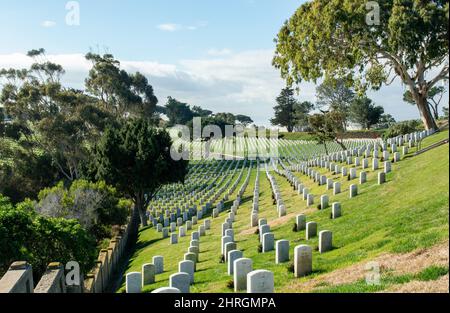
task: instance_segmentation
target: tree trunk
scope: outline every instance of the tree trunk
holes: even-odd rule
[[[439,115],[438,104],[434,105],[430,103],[431,104],[429,104],[433,112],[435,120],[438,120],[439,119]]]
[[[337,139],[335,139],[335,142],[339,144],[344,151],[348,149],[347,148],[343,142]]]
[[[431,113],[430,108],[427,101],[427,97],[426,95],[424,96],[420,94],[418,94],[415,100],[417,105],[423,122],[426,130],[431,130],[429,129],[437,130],[438,128],[436,122]]]
[[[139,213],[140,220],[143,227],[147,226],[148,224],[146,216],[146,209],[144,206],[144,198],[143,194],[140,194],[140,193],[136,195],[135,200],[135,208]]]
[[[324,144],[325,151],[327,156],[329,155],[328,150],[326,143],[327,142],[322,143]]]

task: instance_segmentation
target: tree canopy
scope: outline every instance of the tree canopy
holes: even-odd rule
[[[135,211],[139,213],[142,225],[147,225],[145,213],[148,204],[163,184],[183,181],[187,171],[187,161],[182,160],[176,161],[171,157],[172,141],[168,133],[164,130],[155,129],[149,121],[144,119],[137,119],[127,121],[119,127],[109,127],[95,147],[93,162],[91,166],[91,173],[98,180],[103,180],[107,183],[115,186],[120,193],[134,202]]]
[[[380,121],[380,119],[384,112],[384,108],[380,106],[376,106],[369,97],[363,96],[365,97],[358,97],[353,100],[349,108],[349,116],[351,121],[359,124],[365,129],[369,129]]]
[[[278,105],[274,107],[275,115],[271,120],[272,125],[277,125],[282,126],[287,128],[288,132],[292,132],[296,126],[303,127],[307,126],[308,114],[313,108],[315,106],[310,102],[306,101],[302,102],[298,101],[294,96],[294,89],[287,87],[283,88],[280,94],[276,99]]]
[[[343,79],[361,93],[369,88],[378,89],[384,84],[388,84],[397,77],[408,87],[419,110],[424,126],[428,129],[438,128],[426,102],[429,91],[440,81],[449,77],[448,49],[449,2],[445,0],[411,0],[407,1],[387,0],[376,1],[376,7],[368,9],[366,0],[315,0],[303,4],[282,27],[276,39],[276,50],[273,63],[290,85],[306,81],[316,81],[320,78],[330,79]],[[438,73],[432,76],[432,71]]]
[[[272,125],[278,125],[283,126],[287,128],[288,132],[292,132],[295,125],[294,115],[295,113],[295,105],[297,101],[294,96],[294,90],[291,88],[285,87],[287,88],[283,88],[280,94],[276,99],[278,105],[274,107],[275,115],[271,120]]]
[[[95,97],[103,108],[119,117],[139,117],[151,119],[155,119],[155,113],[158,100],[154,94],[153,88],[149,83],[146,77],[138,72],[130,74],[120,68],[120,62],[114,58],[111,54],[100,55],[92,53],[88,53],[85,58],[92,63],[92,67],[86,80],[86,88],[89,93]]]
[[[253,123],[254,122],[251,117],[244,115],[238,114],[240,115],[236,115],[236,120],[240,123],[245,127]]]
[[[167,102],[165,106],[165,113],[169,119],[169,126],[184,125],[188,123],[194,117],[194,113],[191,110],[190,106],[186,103],[181,102],[169,96]]]
[[[63,87],[60,81],[62,76],[65,72],[61,66],[50,62],[46,59],[44,49],[30,51],[28,55],[32,57],[34,62],[29,69],[16,70],[12,69],[0,69],[0,77],[6,80],[1,93],[0,101],[3,105],[6,112],[20,133],[17,137],[24,136],[26,140],[21,143],[30,150],[37,147],[52,157],[53,163],[67,180],[76,180],[80,175],[80,165],[86,159],[88,143],[95,141],[105,126],[113,122],[112,118],[108,113],[101,110],[95,105],[95,99],[78,90]]]
[[[343,125],[343,121],[344,117],[342,113],[337,111],[329,111],[331,112],[320,113],[314,114],[309,117],[310,134],[312,134],[318,144],[323,144],[326,152],[328,155],[327,143],[329,141],[338,143],[346,151],[346,147],[342,140],[338,137],[344,130]]]

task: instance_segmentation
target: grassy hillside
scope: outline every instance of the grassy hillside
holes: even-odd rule
[[[275,175],[287,208],[287,216],[278,219],[276,208],[272,203],[270,185],[264,172],[260,172],[260,218],[267,218],[276,239],[288,239],[290,243],[290,255],[292,261],[294,247],[300,244],[307,244],[317,248],[318,238],[306,241],[304,231],[297,233],[292,231],[296,214],[305,213],[308,221],[318,222],[318,230],[332,230],[334,250],[323,254],[313,251],[313,274],[305,278],[297,279],[287,269],[289,263],[282,265],[275,265],[275,251],[263,254],[258,252],[258,236],[249,228],[252,198],[256,169],[252,169],[252,175],[234,224],[235,236],[238,249],[242,250],[245,257],[251,258],[254,263],[254,269],[265,269],[275,272],[275,292],[292,292],[301,291],[300,285],[320,276],[362,261],[368,261],[384,253],[405,253],[420,248],[429,247],[448,240],[449,224],[449,149],[448,144],[417,156],[412,156],[414,149],[400,162],[392,165],[393,171],[387,175],[387,183],[380,186],[376,183],[376,172],[369,171],[367,184],[358,185],[359,195],[353,199],[348,199],[348,188],[351,183],[358,184],[357,180],[351,181],[322,170],[326,175],[342,181],[342,193],[336,196],[299,173],[295,173],[316,197],[316,204],[310,207],[299,197],[284,177]],[[200,241],[200,258],[195,275],[195,283],[191,288],[191,292],[233,292],[226,285],[233,278],[227,275],[226,264],[220,263],[220,227],[227,215],[222,212],[219,218],[212,220],[212,227]],[[161,234],[151,227],[140,231],[137,248],[128,265],[127,272],[140,271],[142,264],[151,262],[153,255],[164,255],[166,273],[157,276],[157,282],[145,288],[145,293],[168,284],[168,277],[177,271],[178,264],[189,245],[190,235],[180,239],[177,245],[171,246],[168,239],[161,239]],[[321,194],[328,194],[331,202],[341,202],[343,214],[340,219],[330,220],[330,208],[319,211],[316,207]],[[362,281],[339,288],[330,288],[323,291],[371,291],[382,290],[386,285],[369,288]],[[428,138],[424,141],[423,148],[448,136],[448,130]],[[445,274],[445,268],[425,271],[425,276],[438,272]],[[119,293],[124,291],[124,280]],[[245,174],[239,185],[243,182]]]

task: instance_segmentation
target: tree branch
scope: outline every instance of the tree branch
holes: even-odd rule
[[[449,66],[447,63],[441,70],[439,74],[427,84],[428,89],[431,89],[435,84],[441,80],[445,79],[449,79],[448,74],[449,76]]]

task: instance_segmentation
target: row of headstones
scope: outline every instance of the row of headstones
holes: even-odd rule
[[[196,211],[196,205],[194,205],[194,208],[190,209],[189,212],[182,212],[182,217],[177,218],[177,222],[169,224],[169,222],[175,218],[177,214],[171,214],[171,219],[165,218],[164,220],[164,224],[160,223],[156,225],[158,232],[163,232],[163,238],[168,237],[168,232],[175,232],[177,226],[180,227],[180,236],[184,236],[185,231],[191,229],[192,225],[197,224],[198,220],[202,219],[203,215],[207,214],[211,207],[211,202],[207,202],[205,206],[200,210]],[[232,177],[231,175],[228,183],[219,190],[218,195],[225,190],[231,181]],[[221,208],[223,207],[223,203],[227,200],[227,197],[223,197],[225,198],[219,203],[218,207]],[[184,229],[181,227],[185,221],[186,223],[186,229]],[[170,227],[169,230],[163,230],[163,227]],[[188,219],[191,215],[192,217],[190,222]],[[212,199],[214,202],[218,196]],[[155,223],[158,221],[151,221]],[[197,216],[192,216],[193,215]]]
[[[324,185],[327,184],[327,179],[326,175],[322,175],[312,167],[319,167],[324,168],[331,172],[335,174],[342,174],[343,177],[350,175],[350,179],[355,179],[357,176],[357,167],[361,166],[362,170],[369,168],[369,159],[364,159],[360,160],[360,158],[356,157],[353,164],[352,159],[347,162],[356,166],[349,169],[346,167],[335,163],[322,160],[317,160],[309,164],[301,164],[296,167],[297,171],[302,173],[308,176],[320,185]],[[372,170],[374,171],[380,168],[379,160],[377,158],[373,158],[372,163]],[[391,169],[391,161],[384,161],[384,168],[387,174]],[[396,153],[394,158],[394,162],[400,161],[400,154]],[[389,153],[385,151],[383,154],[386,159],[389,159]]]
[[[187,206],[193,206],[193,201],[200,200],[200,204],[201,203],[206,201],[205,197],[212,194],[211,191],[215,183],[215,179],[212,179],[213,183],[208,185],[206,184],[202,184],[202,190],[198,191],[193,191],[187,195],[175,200],[173,199],[167,202],[170,204],[175,204],[184,205],[187,210]],[[231,170],[233,163],[229,163],[229,165],[226,170],[227,174],[230,170],[233,174],[235,172],[239,164],[239,162],[234,163],[235,167]],[[203,175],[202,179],[205,181],[212,180],[208,175]],[[222,176],[220,182],[223,182],[226,176]],[[209,194],[205,195],[207,191]]]
[[[232,250],[228,252],[228,274],[233,275],[234,289],[236,292],[245,290],[249,293],[274,293],[274,276],[273,272],[265,270],[253,270],[253,261],[248,258],[243,258],[242,251],[236,250]],[[294,276],[298,278],[312,274],[312,248],[307,245],[300,245],[294,248]],[[284,263],[290,260],[289,251],[289,240],[278,240],[276,243],[275,263],[278,264]],[[332,232],[324,230],[319,233],[319,252],[323,253],[332,249]],[[267,232],[265,236],[270,235]]]
[[[177,289],[182,293],[190,293],[190,286],[195,282],[194,274],[197,269],[196,266],[199,260],[200,248],[200,237],[206,235],[199,232],[193,232],[191,235],[190,245],[187,251],[184,255],[184,260],[178,263],[178,272],[169,276],[169,287],[161,288],[152,292],[157,293],[167,291],[167,288],[172,289]],[[142,292],[142,288],[148,285],[155,283],[155,278],[156,274],[164,273],[164,265],[162,256],[157,256],[153,258],[153,263],[149,264],[144,264],[142,267],[142,272],[131,272],[126,275],[126,293],[138,293]]]
[[[387,142],[381,142],[361,146],[361,147],[343,151],[336,152],[329,155],[323,155],[309,161],[311,162],[324,161],[322,160],[331,161],[337,161],[344,162],[346,159],[348,161],[350,156],[357,156],[359,157],[364,156],[368,159],[373,154],[373,158],[379,158],[378,149],[382,151],[384,160],[388,160],[390,155],[383,152],[388,152],[389,148],[394,155],[394,160],[400,160],[400,157],[398,149],[399,146],[403,146],[402,149],[403,155],[408,154],[408,148],[414,147],[415,143],[433,134],[433,130],[426,131],[416,132],[387,139]],[[406,142],[408,142],[408,146],[404,146]]]
[[[260,185],[259,180],[260,176],[259,165],[260,167],[259,160],[257,162],[257,170],[256,174],[254,190],[253,191],[253,195],[252,210],[250,216],[250,227],[254,227],[257,226],[259,213],[259,196],[260,190],[259,192]]]
[[[341,192],[341,186],[340,182],[333,182],[333,180],[325,175],[321,175],[313,169],[304,164],[299,166],[299,171],[303,173],[308,176],[320,185],[326,185],[327,190],[334,189],[334,193],[335,195]],[[317,165],[317,166],[326,168],[336,174],[342,173],[343,177],[347,176],[347,167],[339,167],[339,165],[332,163],[325,162]],[[392,171],[391,162],[387,161],[384,164],[384,173],[378,173],[379,183],[384,183],[386,174]],[[303,184],[296,181],[294,183],[294,189],[297,189],[299,194],[300,195],[304,194],[304,189]],[[360,172],[360,184],[364,184],[367,180],[367,173],[363,171],[364,172]],[[357,172],[356,168],[350,168],[350,180],[357,178]],[[379,169],[378,159],[373,159],[372,169],[375,170]],[[363,169],[367,168],[368,159],[363,159]],[[358,158],[356,158],[356,165],[359,165]],[[307,200],[307,196],[304,195],[304,199]],[[308,195],[308,189],[306,193]]]
[[[186,180],[184,184],[177,183],[164,186],[162,191],[158,192],[158,193],[152,201],[151,206],[157,206],[162,204],[175,205],[180,204],[184,204],[189,205],[187,202],[190,198],[195,196],[199,189],[205,189],[208,181],[208,177],[214,176],[218,176],[224,169],[225,163],[219,168],[218,166],[213,168],[209,170],[207,176],[204,175],[200,176],[200,180],[192,177],[196,176],[190,171]],[[203,165],[199,164],[193,167],[196,172],[196,167],[200,166],[203,167],[210,164],[205,162]],[[232,165],[230,163],[229,167]]]
[[[260,243],[262,244],[262,253],[266,253],[275,249],[275,240],[274,235],[271,231],[266,219],[260,219],[258,224],[259,234]],[[306,222],[306,216],[303,214],[301,214],[296,217],[296,227],[297,231],[305,230],[306,232],[305,236],[306,240],[316,237],[318,228],[316,222]],[[332,242],[331,231],[326,230],[319,233],[319,251],[322,253],[330,250],[332,246]],[[334,203],[332,211],[333,211],[333,218],[337,218],[341,216],[341,208],[339,203]],[[280,249],[283,249],[284,245],[285,245],[287,240],[281,240]],[[280,250],[280,258],[284,260],[285,253]]]
[[[326,185],[326,189],[329,190],[333,189],[333,194],[336,195],[341,193],[341,182],[334,182],[333,179],[329,178],[325,175],[320,175],[318,172],[319,177],[314,178],[314,181],[319,181],[319,185]],[[301,182],[296,182],[294,186],[298,193],[307,203],[308,207],[309,206],[314,204],[314,195],[310,194],[309,189],[305,187]],[[383,172],[378,172],[378,184],[382,184],[386,182],[386,174],[392,172],[392,167],[390,162],[386,161],[385,163]],[[356,196],[358,192],[358,187],[356,184],[352,184],[349,189],[349,197],[352,198]],[[328,207],[328,195],[322,195],[320,201],[322,209]],[[359,177],[359,184],[363,184],[367,182],[367,172],[361,171]],[[350,178],[353,179],[357,177],[356,169],[352,168],[351,171]]]
[[[265,165],[266,176],[268,179],[270,183],[272,192],[272,198],[274,202],[276,205],[277,212],[279,217],[285,216],[287,213],[286,207],[282,198],[282,196],[278,185],[274,176],[270,174],[269,169],[270,171],[269,166],[267,162]],[[271,159],[270,162],[271,167],[273,168],[275,172],[281,174],[276,165],[275,159]]]
[[[251,163],[245,180],[235,200],[234,201],[228,216],[222,224],[221,233],[222,234],[221,241],[221,253],[224,261],[227,262],[227,257],[229,252],[237,249],[237,246],[235,242],[233,226],[234,221],[241,202],[241,199],[249,183],[251,172],[252,167],[252,163]],[[233,258],[235,254],[239,254],[240,251],[233,253]],[[233,271],[230,268],[229,271]],[[258,171],[257,178],[259,174]]]
[[[232,237],[232,229],[223,226],[230,225],[228,221],[223,225],[222,230],[226,236],[222,237],[222,251],[228,264],[228,274],[235,274],[235,290],[242,288],[243,281],[247,283],[247,292],[273,292],[273,273],[263,270],[255,271],[251,272],[252,261],[249,259],[242,258],[242,251],[236,250],[236,246]],[[296,277],[304,276],[312,272],[312,248],[306,245],[299,245],[294,251],[294,271]],[[274,235],[270,232],[270,227],[263,218],[259,222],[259,232],[262,239],[263,247],[263,252],[271,251],[273,248]],[[276,246],[276,262],[279,263],[289,260],[289,242],[286,240],[278,240]],[[322,253],[332,248],[332,233],[329,231],[321,231],[319,234],[319,252]],[[308,222],[305,226],[307,240],[312,237],[317,235],[317,224],[314,222]],[[334,203],[332,209],[334,218],[338,217],[342,214],[339,203]],[[301,230],[306,220],[303,214],[297,217],[297,229]],[[357,192],[356,184],[350,187],[350,197],[356,196]],[[322,197],[322,201],[328,200]]]
[[[237,245],[234,238],[234,231],[232,227],[234,221],[232,216],[226,219],[222,226],[221,252],[225,263],[227,263],[227,274],[233,276],[234,288],[235,292],[245,290],[249,293],[274,293],[274,277],[272,272],[264,270],[253,270],[253,261],[249,258],[243,258],[243,252],[237,249]]]
[[[142,265],[141,272],[133,272],[127,273],[126,278],[126,293],[141,293],[142,289],[143,288],[148,285],[155,283],[156,275],[164,273],[164,256],[154,256],[151,263],[146,264]]]
[[[402,146],[407,143],[409,147],[414,147],[415,143],[416,143],[433,134],[435,130],[429,129],[431,130],[427,130],[415,132],[407,134],[394,137],[387,139],[387,143],[391,145],[395,144],[399,146]]]

